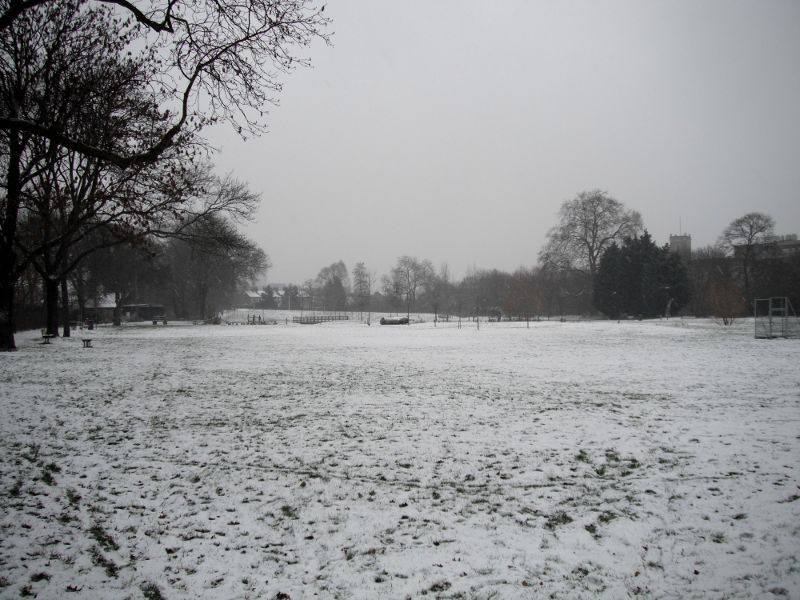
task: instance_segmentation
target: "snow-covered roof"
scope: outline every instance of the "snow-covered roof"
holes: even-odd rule
[[[116,304],[115,300],[115,296],[114,292],[109,294],[106,294],[96,299],[91,299],[86,302],[84,306],[86,308],[115,308]]]

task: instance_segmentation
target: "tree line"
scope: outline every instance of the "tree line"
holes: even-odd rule
[[[447,264],[436,266],[429,260],[409,255],[400,256],[390,272],[380,275],[360,261],[350,271],[342,260],[323,266],[315,278],[277,289],[267,284],[260,292],[260,298],[251,306],[268,309],[357,312],[367,316],[373,312],[405,314],[431,313],[442,319],[452,316],[480,316],[498,319],[532,320],[570,315],[649,318],[686,314],[720,317],[726,323],[749,312],[753,296],[788,295],[800,306],[800,254],[781,255],[771,243],[775,224],[769,216],[753,212],[733,221],[722,233],[716,245],[685,254],[656,243],[644,227],[641,216],[602,191],[583,192],[562,205],[559,221],[549,232],[537,265],[508,272],[496,269],[472,269],[460,280],[453,279]],[[256,277],[271,267],[268,255],[243,236],[226,218],[210,213],[165,239],[150,235],[144,243],[111,246],[93,252],[69,273],[69,283],[79,305],[112,290],[117,306],[145,300],[162,304],[172,317],[184,319],[207,319],[242,303],[242,294]],[[43,289],[31,268],[18,285],[28,306],[37,306],[37,290]],[[244,185],[229,180],[217,189],[245,201],[255,201]],[[67,294],[62,306],[70,306]],[[61,320],[70,319],[64,309]]]
[[[752,302],[755,297],[789,296],[794,306],[800,306],[800,252],[783,253],[774,240],[774,219],[757,211],[737,218],[724,229],[716,244],[685,253],[654,243],[639,214],[601,190],[584,191],[561,205],[558,222],[548,233],[535,267],[521,267],[512,273],[495,269],[471,270],[459,281],[454,280],[446,263],[436,268],[431,261],[407,255],[399,257],[390,272],[379,276],[362,262],[355,264],[351,275],[342,260],[322,268],[316,278],[285,288],[280,296],[271,288],[265,290],[262,307],[269,308],[402,313],[421,312],[439,315],[474,315],[521,320],[572,315],[603,315],[609,318],[649,318],[685,314],[720,317],[725,323],[752,312]]]

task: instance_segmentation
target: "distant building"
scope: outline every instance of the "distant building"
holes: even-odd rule
[[[131,304],[123,305],[122,310],[122,316],[123,320],[134,322],[137,321],[150,321],[157,317],[165,317],[165,309],[164,305],[158,304],[142,303],[144,304]]]
[[[673,235],[671,234],[669,238],[669,248],[670,252],[677,254],[687,261],[691,258],[691,235]]]
[[[85,302],[84,307],[87,318],[90,318],[97,322],[104,322],[112,320],[116,307],[115,294],[106,294],[100,297],[91,299]]]
[[[165,308],[163,304],[141,303],[139,304],[126,304],[121,306],[119,311],[121,320],[128,322],[147,321],[152,319],[157,316],[161,317],[165,315]],[[88,300],[84,305],[84,313],[90,318],[97,322],[103,322],[112,321],[116,308],[115,293],[110,293],[97,298]]]
[[[252,308],[257,306],[262,300],[260,292],[253,290],[247,290],[241,294],[238,304],[240,308]]]
[[[762,242],[754,244],[752,248],[753,254],[756,258],[783,257],[800,254],[800,242],[796,233],[777,236],[769,236]],[[745,253],[745,245],[734,246],[734,256],[740,257]]]
[[[764,246],[769,247],[778,255],[794,255],[800,253],[800,242],[797,234],[786,234],[788,235],[776,236],[772,236],[765,241]]]

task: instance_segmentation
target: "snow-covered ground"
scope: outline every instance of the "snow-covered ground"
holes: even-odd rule
[[[255,326],[130,325],[93,331],[93,349],[83,349],[79,336],[43,345],[35,333],[18,335],[19,352],[0,354],[0,598],[395,598],[800,598],[800,341],[754,340],[751,320],[727,328],[707,320],[677,320],[648,322],[501,323],[383,326],[349,322]]]

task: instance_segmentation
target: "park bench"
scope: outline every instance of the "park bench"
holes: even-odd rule
[[[44,333],[42,335],[43,340],[43,344],[50,344],[50,340],[55,337],[58,337],[54,334]]]
[[[90,338],[82,338],[83,346],[83,348],[92,348],[92,339]]]
[[[163,325],[167,325],[167,318],[164,316],[159,316],[157,317],[153,317],[152,322],[153,325],[158,325],[158,321],[162,321]]]

